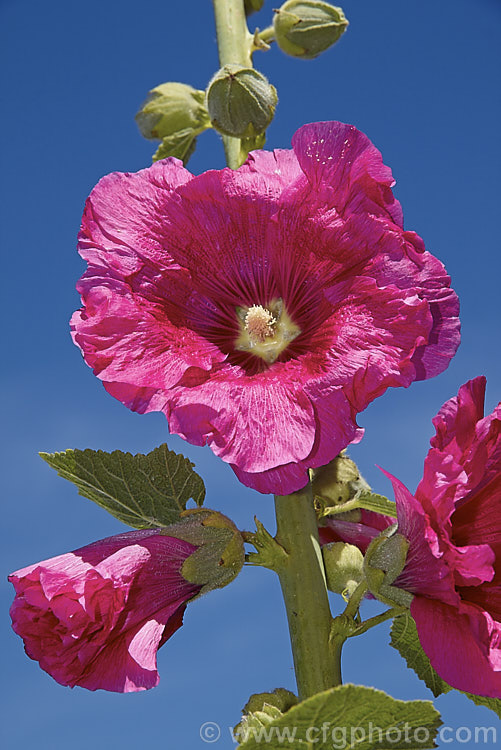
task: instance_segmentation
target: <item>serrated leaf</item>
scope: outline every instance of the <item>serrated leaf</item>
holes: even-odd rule
[[[415,623],[410,614],[405,613],[395,618],[392,623],[390,644],[397,650],[406,661],[409,668],[413,669],[419,678],[424,681],[435,697],[448,692],[452,689],[437,673],[432,666],[420,643]]]
[[[468,693],[464,693],[469,699],[473,701],[476,705],[483,706],[493,711],[497,716],[501,718],[501,700],[494,698],[479,696],[472,694]]]
[[[76,485],[80,495],[88,498],[128,525],[137,528],[154,528],[175,523],[191,497],[199,507],[203,504],[205,493],[204,481],[193,469],[194,464],[183,456],[170,450],[163,444],[146,455],[125,453],[117,450],[110,453],[99,450],[69,450],[55,454],[41,453],[41,457],[64,478]]]
[[[243,750],[259,750],[265,746],[269,750],[283,750],[284,746],[296,750],[330,750],[334,747],[355,747],[360,750],[395,748],[420,749],[435,747],[434,738],[441,723],[440,716],[430,701],[399,701],[376,689],[352,685],[343,685],[318,694],[292,707],[280,717],[263,726],[249,726],[247,736],[234,736],[238,740],[243,740],[239,746]]]

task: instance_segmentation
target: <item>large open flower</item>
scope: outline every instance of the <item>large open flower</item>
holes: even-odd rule
[[[181,626],[186,603],[200,592],[202,586],[186,581],[181,572],[184,563],[198,548],[183,540],[147,530],[130,532],[105,539],[75,551],[35,564],[11,574],[9,578],[17,591],[11,610],[13,628],[24,640],[26,653],[62,685],[126,692],[148,689],[158,684],[159,678],[156,666],[156,650]]]
[[[288,493],[306,484],[308,468],[324,465],[351,442],[361,438],[355,415],[389,387],[403,386],[436,375],[447,366],[459,343],[458,302],[442,264],[426,251],[418,235],[402,229],[402,211],[391,190],[393,179],[375,146],[353,126],[330,122],[306,125],[293,136],[293,151],[254,152],[239,170],[210,171],[194,178],[177,160],[167,159],[135,174],[114,173],[103,178],[88,198],[79,239],[79,250],[89,265],[78,286],[84,306],[72,318],[73,336],[88,363],[110,393],[136,412],[164,411],[172,431],[198,446],[207,443],[218,456],[229,462],[242,482],[263,492]]]

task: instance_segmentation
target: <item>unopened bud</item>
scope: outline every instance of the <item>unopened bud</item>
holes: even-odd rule
[[[297,697],[289,691],[283,688],[278,688],[271,692],[252,695],[242,711],[242,718],[233,731],[233,735],[236,740],[245,742],[246,738],[258,732],[262,732],[262,728],[267,726],[278,719],[291,708],[298,703]]]
[[[185,561],[180,571],[186,580],[202,586],[200,595],[210,590],[223,587],[230,583],[238,574],[243,566],[245,555],[243,538],[240,532],[231,520],[219,512],[203,508],[187,510],[181,513],[181,521],[165,528],[165,534],[191,543],[198,547]]]
[[[206,94],[207,107],[212,125],[217,130],[223,134],[240,138],[251,138],[265,131],[273,119],[274,113],[278,100],[276,90],[261,73],[253,69],[234,64],[228,64],[219,70],[209,83]]]
[[[307,59],[312,59],[338,41],[348,26],[348,22],[341,8],[332,5],[321,0],[288,0],[275,13],[273,24],[277,44],[286,54]]]
[[[183,83],[169,82],[160,85],[150,91],[147,99],[135,118],[138,126],[143,136],[148,139],[160,139],[186,129],[194,130],[198,133],[210,126],[209,118],[204,103],[205,93]]]
[[[148,139],[161,139],[162,142],[153,158],[154,161],[169,156],[173,156],[181,159],[186,162],[194,149],[197,135],[206,129],[210,127],[210,119],[204,104],[205,92],[197,90],[186,84],[174,82],[168,82],[160,85],[150,91],[147,99],[135,118],[142,135]]]
[[[323,545],[322,550],[328,589],[336,593],[343,594],[347,600],[363,578],[363,555],[359,548],[351,544],[340,542]]]
[[[360,474],[356,465],[346,454],[341,453],[325,466],[312,470],[311,475],[313,492],[317,509],[319,516],[328,515],[333,509],[346,503],[363,492],[370,491],[370,487]]]

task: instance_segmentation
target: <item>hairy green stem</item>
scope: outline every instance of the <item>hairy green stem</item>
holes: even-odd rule
[[[396,607],[387,610],[379,615],[374,616],[361,623],[354,631],[350,633],[350,637],[363,634],[371,628],[378,625],[387,620],[391,619],[405,611],[405,608],[400,608]]]
[[[344,611],[343,615],[353,621],[359,609],[360,604],[368,590],[367,582],[363,581],[359,583],[350,597],[346,607]]]
[[[299,695],[301,700],[341,683],[340,656],[340,647],[331,648],[330,637],[332,619],[329,605],[325,575],[318,535],[317,522],[310,483],[304,489],[287,496],[275,496],[277,526],[276,540],[288,554],[277,568],[286,608]]]
[[[252,67],[251,53],[253,36],[248,32],[243,0],[213,0],[220,65],[222,67],[227,64],[238,64],[248,67]],[[225,150],[227,165],[234,169],[238,168],[242,162],[241,142],[239,138],[223,136],[223,142]]]
[[[272,25],[260,31],[259,31],[258,35],[259,39],[267,44],[275,40],[275,31]]]

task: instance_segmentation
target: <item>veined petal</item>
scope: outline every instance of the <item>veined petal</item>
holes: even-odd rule
[[[376,148],[354,127],[335,122],[307,125],[294,136],[294,151],[254,151],[239,170],[215,170],[193,177],[171,158],[135,175],[115,174],[103,179],[89,197],[78,247],[90,265],[79,285],[83,307],[72,318],[72,333],[86,360],[111,394],[139,413],[162,410],[170,421],[170,430],[201,446],[206,443],[250,485],[285,494],[304,485],[307,470],[327,460],[360,436],[355,415],[389,387],[400,387],[443,370],[458,344],[457,302],[443,267],[425,251],[417,235],[403,231],[401,210],[391,191],[393,179]],[[269,323],[260,333],[250,331],[247,314],[257,308]]]
[[[444,680],[454,688],[478,695],[501,698],[501,664],[499,660],[500,624],[495,622],[484,612],[473,605],[464,604],[458,609],[434,599],[416,596],[411,603],[411,613],[416,623],[421,644],[433,667]]]

